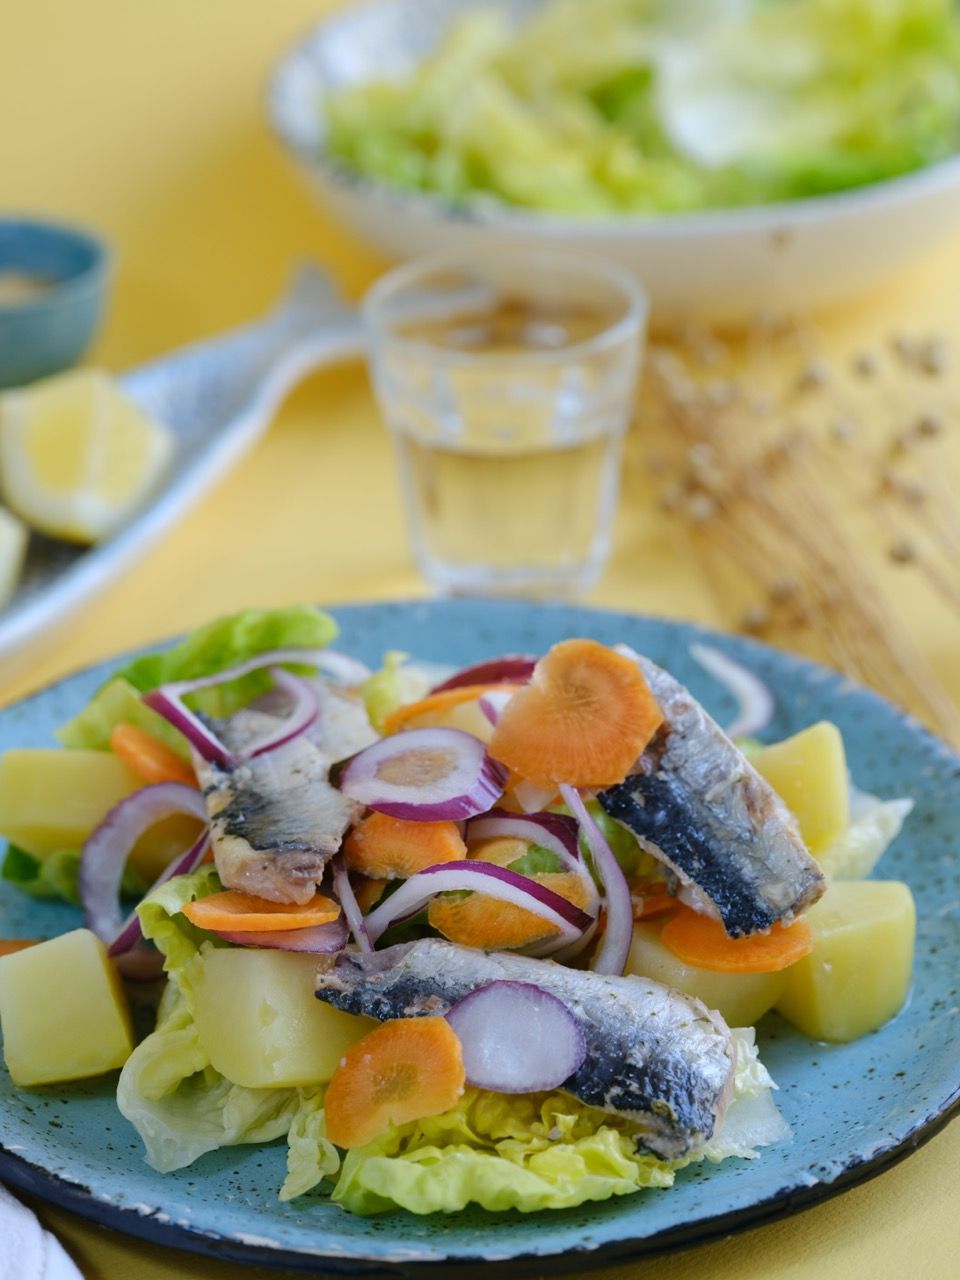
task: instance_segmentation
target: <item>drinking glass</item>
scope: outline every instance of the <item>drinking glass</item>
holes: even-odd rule
[[[439,257],[415,261],[392,271],[376,283],[363,303],[374,386],[396,450],[414,555],[421,571],[439,591],[452,594],[573,595],[593,585],[608,557],[619,486],[623,436],[630,420],[647,312],[646,296],[629,273],[606,262],[553,252],[503,253],[470,259]]]

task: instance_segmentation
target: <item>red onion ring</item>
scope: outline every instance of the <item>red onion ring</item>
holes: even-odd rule
[[[491,684],[505,682],[518,683],[528,681],[536,665],[537,657],[530,655],[505,655],[498,658],[471,665],[458,671],[431,689],[431,694],[473,684]]]
[[[196,789],[179,782],[165,782],[144,787],[126,797],[111,809],[86,841],[81,852],[78,887],[88,927],[104,941],[110,942],[121,928],[122,920],[119,902],[122,873],[130,852],[144,833],[161,820],[179,814],[195,817],[205,823],[207,816],[202,797]]]
[[[467,827],[467,839],[474,840],[501,837],[514,837],[532,842],[554,853],[570,870],[579,871],[584,867],[579,854],[577,838],[578,829],[575,820],[565,815],[546,812],[527,814],[516,814],[501,808],[495,808],[471,820]]]
[[[593,918],[571,902],[531,878],[490,863],[472,859],[438,864],[418,872],[407,880],[384,902],[373,909],[365,918],[366,931],[374,943],[391,924],[412,914],[438,893],[464,890],[480,892],[531,911],[558,928],[565,941],[572,942],[591,924]]]
[[[486,811],[501,797],[507,770],[490,756],[481,741],[467,732],[449,728],[423,728],[403,731],[376,742],[355,754],[339,774],[339,788],[350,798],[374,810],[402,820],[423,821],[462,820]]]
[[[343,914],[337,919],[321,925],[292,930],[255,932],[239,931],[217,931],[218,936],[236,945],[254,948],[321,954],[334,954],[344,949],[350,935],[346,919]]]
[[[620,975],[624,970],[633,936],[633,913],[630,889],[623,872],[601,831],[587,809],[577,789],[567,784],[560,784],[560,793],[579,823],[593,858],[595,866],[603,887],[607,916],[605,932],[599,948],[593,957],[590,966],[595,972]]]
[[[724,730],[731,739],[753,736],[766,727],[775,712],[775,700],[769,687],[746,667],[712,646],[697,643],[689,645],[689,652],[696,662],[710,675],[723,684],[736,700],[739,708],[736,718]]]
[[[365,952],[373,952],[373,943],[367,925],[353,891],[342,855],[336,854],[331,863],[334,889],[342,909],[342,914],[359,949]]]
[[[204,832],[191,848],[177,858],[173,859],[167,868],[153,884],[145,897],[156,888],[179,875],[190,874],[201,864],[209,847],[209,832]],[[108,946],[108,953],[114,957],[121,956],[135,948],[143,937],[139,916],[135,909],[127,917]]]

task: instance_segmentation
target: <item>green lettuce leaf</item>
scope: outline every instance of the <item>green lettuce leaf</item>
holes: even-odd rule
[[[213,864],[203,864],[191,874],[174,877],[153,889],[136,908],[144,937],[152,942],[165,957],[164,969],[192,1011],[195,987],[192,968],[203,946],[225,946],[230,945],[216,935],[193,925],[182,912],[182,908],[191,902],[221,891],[222,884]]]
[[[185,759],[190,760],[190,748],[183,735],[158,714],[144,704],[139,691],[125,678],[117,677],[110,680],[78,714],[59,729],[55,735],[64,747],[76,749],[109,750],[111,732],[120,723],[133,724],[163,741]]]
[[[61,899],[76,906],[80,904],[78,885],[81,851],[74,849],[57,850],[40,860],[13,843],[7,849],[0,875],[22,892],[39,899]],[[128,864],[123,871],[120,890],[122,897],[138,899],[146,892],[148,885],[136,867]]]
[[[320,1184],[324,1178],[334,1177],[340,1166],[340,1159],[336,1149],[326,1138],[323,1102],[326,1090],[324,1086],[313,1089],[299,1089],[299,1107],[292,1120],[288,1134],[287,1176],[279,1192],[279,1200],[285,1201],[298,1197]]]
[[[561,1092],[510,1096],[468,1088],[457,1107],[441,1115],[394,1127],[365,1147],[347,1153],[332,1198],[354,1213],[371,1214],[399,1207],[418,1214],[458,1211],[472,1202],[492,1211],[514,1209],[524,1212],[563,1208],[631,1193],[645,1187],[669,1187],[690,1158],[669,1163],[636,1150],[635,1129],[630,1122],[588,1106]],[[753,1032],[750,1028],[734,1030],[737,1055],[734,1095],[719,1133],[695,1158],[718,1161],[730,1156],[755,1157],[757,1147],[782,1139],[789,1133],[769,1095],[774,1084],[758,1060]]]
[[[409,655],[399,651],[390,651],[385,654],[382,668],[369,677],[360,690],[370,722],[378,733],[382,733],[387,717],[400,706],[418,700],[426,694],[429,682],[421,670],[408,664]]]
[[[868,877],[886,850],[899,833],[915,804],[908,798],[884,800],[851,786],[850,813],[850,825],[817,858],[826,875],[839,880],[860,879]]]

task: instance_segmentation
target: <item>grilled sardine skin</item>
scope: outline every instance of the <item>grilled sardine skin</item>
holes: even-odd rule
[[[307,902],[313,896],[332,855],[338,850],[345,830],[358,817],[359,807],[328,782],[332,763],[355,752],[375,738],[360,701],[326,682],[317,681],[322,709],[314,728],[278,748],[226,769],[196,757],[195,763],[211,825],[211,836],[218,873],[225,886],[278,902]],[[279,722],[276,717],[254,710],[244,710],[216,727],[227,748],[237,754]]]
[[[562,1087],[586,1103],[627,1117],[638,1125],[641,1145],[664,1158],[675,1158],[695,1151],[712,1136],[728,1096],[734,1056],[728,1027],[698,1001],[645,978],[604,976],[509,953],[476,951],[433,938],[368,955],[344,953],[318,976],[317,996],[338,1008],[384,1020],[401,1017],[441,1015],[471,991],[499,979],[532,983],[560,999],[578,1020],[584,1034],[588,1053],[582,1066]]]
[[[730,936],[738,937],[765,930],[778,921],[788,922],[819,898],[825,889],[824,876],[802,841],[796,821],[774,791],[686,689],[670,675],[644,657],[636,658],[664,715],[664,724],[643,754],[634,773],[622,783],[597,794],[603,809],[637,836],[643,846],[660,859],[686,884],[692,884],[711,901]]]

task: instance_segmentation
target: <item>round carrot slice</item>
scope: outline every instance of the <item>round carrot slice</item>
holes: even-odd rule
[[[463,1093],[465,1077],[460,1041],[444,1018],[431,1016],[386,1021],[348,1048],[332,1076],[324,1100],[326,1135],[338,1147],[349,1149],[364,1146],[394,1124],[398,1125],[447,1111],[455,1105]]]
[[[428,922],[449,940],[463,946],[487,949],[513,948],[556,937],[560,930],[534,911],[492,897],[480,892],[471,892],[468,896],[441,895],[433,899],[428,908]],[[588,902],[588,891],[582,877],[573,873],[561,872],[536,874],[532,879],[584,909]]]
[[[337,919],[341,909],[337,902],[318,893],[307,904],[277,903],[238,891],[227,890],[186,904],[181,910],[196,927],[212,931],[238,932],[290,930],[316,926]]]
[[[662,943],[683,962],[699,968],[729,973],[756,973],[781,971],[806,956],[812,949],[812,938],[809,923],[799,919],[788,927],[778,922],[773,925],[768,933],[739,938],[730,938],[720,921],[696,912],[686,907],[681,907],[675,916],[666,923],[660,934]]]
[[[489,746],[492,755],[527,780],[545,786],[562,783],[585,787],[603,787],[622,782],[662,721],[660,710],[636,663],[595,641],[575,638],[554,646],[536,667],[530,684],[518,690],[501,713]]]
[[[343,846],[344,856],[349,867],[373,879],[384,880],[409,877],[419,871],[439,863],[464,859],[467,849],[455,822],[449,821],[423,822],[402,820],[374,811],[350,832]]]

